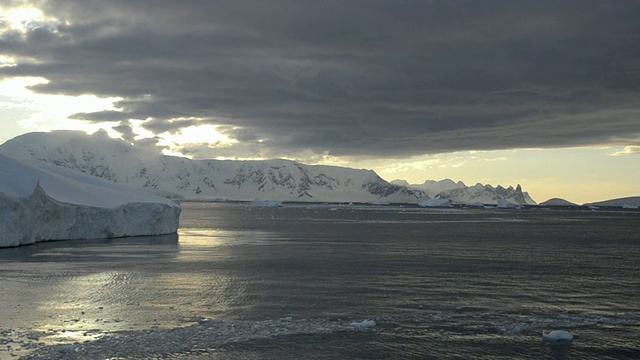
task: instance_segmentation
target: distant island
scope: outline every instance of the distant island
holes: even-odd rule
[[[635,197],[628,197],[609,200],[585,204],[585,205],[590,206],[610,206],[614,207],[633,208],[640,208],[640,195]]]
[[[538,204],[541,206],[577,206],[579,205],[560,198],[553,198]]]

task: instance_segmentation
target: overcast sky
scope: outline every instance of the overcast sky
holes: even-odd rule
[[[26,1],[4,0],[0,22],[0,80],[5,80],[5,93],[0,88],[0,110],[6,135],[46,126],[63,128],[80,124],[106,128],[129,140],[155,136],[174,151],[195,157],[294,158],[311,163],[328,159],[345,164],[366,164],[379,170],[401,162],[453,159],[471,151],[498,151],[487,158],[500,158],[513,149],[601,148],[640,163],[640,40],[640,1],[535,1],[271,0],[183,0],[52,0]],[[85,101],[70,102],[54,120],[32,115],[38,95],[59,109],[63,99],[76,99],[83,94]],[[30,95],[19,98],[6,89],[20,79],[31,79]],[[620,170],[640,177],[640,171],[625,159]],[[435,177],[420,173],[423,179]]]

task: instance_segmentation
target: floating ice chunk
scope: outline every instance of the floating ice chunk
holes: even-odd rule
[[[367,319],[360,322],[352,322],[350,325],[355,328],[358,329],[368,329],[375,328],[376,324],[374,320],[371,319]]]
[[[257,207],[281,207],[283,206],[282,201],[276,200],[264,200],[256,199],[252,202],[252,206]]]
[[[422,207],[452,207],[452,204],[450,199],[430,199],[426,200],[422,200],[418,201],[418,205]]]
[[[567,331],[563,330],[555,330],[548,332],[543,330],[542,335],[544,340],[557,343],[558,342],[571,342],[573,339],[573,334]]]
[[[517,204],[512,203],[507,200],[503,199],[499,199],[497,203],[497,207],[503,209],[517,209],[522,208]]]
[[[177,203],[145,192],[109,182],[65,168],[37,161],[20,161],[0,155],[0,247],[15,246],[44,241],[74,239],[96,239],[135,236],[146,236],[176,233],[179,224],[180,208]]]

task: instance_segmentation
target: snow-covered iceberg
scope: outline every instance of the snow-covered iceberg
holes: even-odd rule
[[[418,206],[423,207],[452,207],[452,203],[450,199],[422,199],[418,201]]]
[[[517,209],[521,208],[521,206],[517,204],[511,202],[505,199],[499,199],[497,204],[497,208],[504,209]]]
[[[181,209],[175,202],[124,186],[111,183],[68,169],[35,161],[19,161],[0,154],[0,247],[15,246],[50,240],[107,238],[135,236],[169,234],[177,231]]]

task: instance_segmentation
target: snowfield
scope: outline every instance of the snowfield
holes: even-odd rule
[[[0,247],[15,246],[50,240],[112,238],[118,237],[169,234],[177,231],[181,209],[175,202],[124,186],[110,183],[69,169],[34,161],[20,161],[0,155]]]

